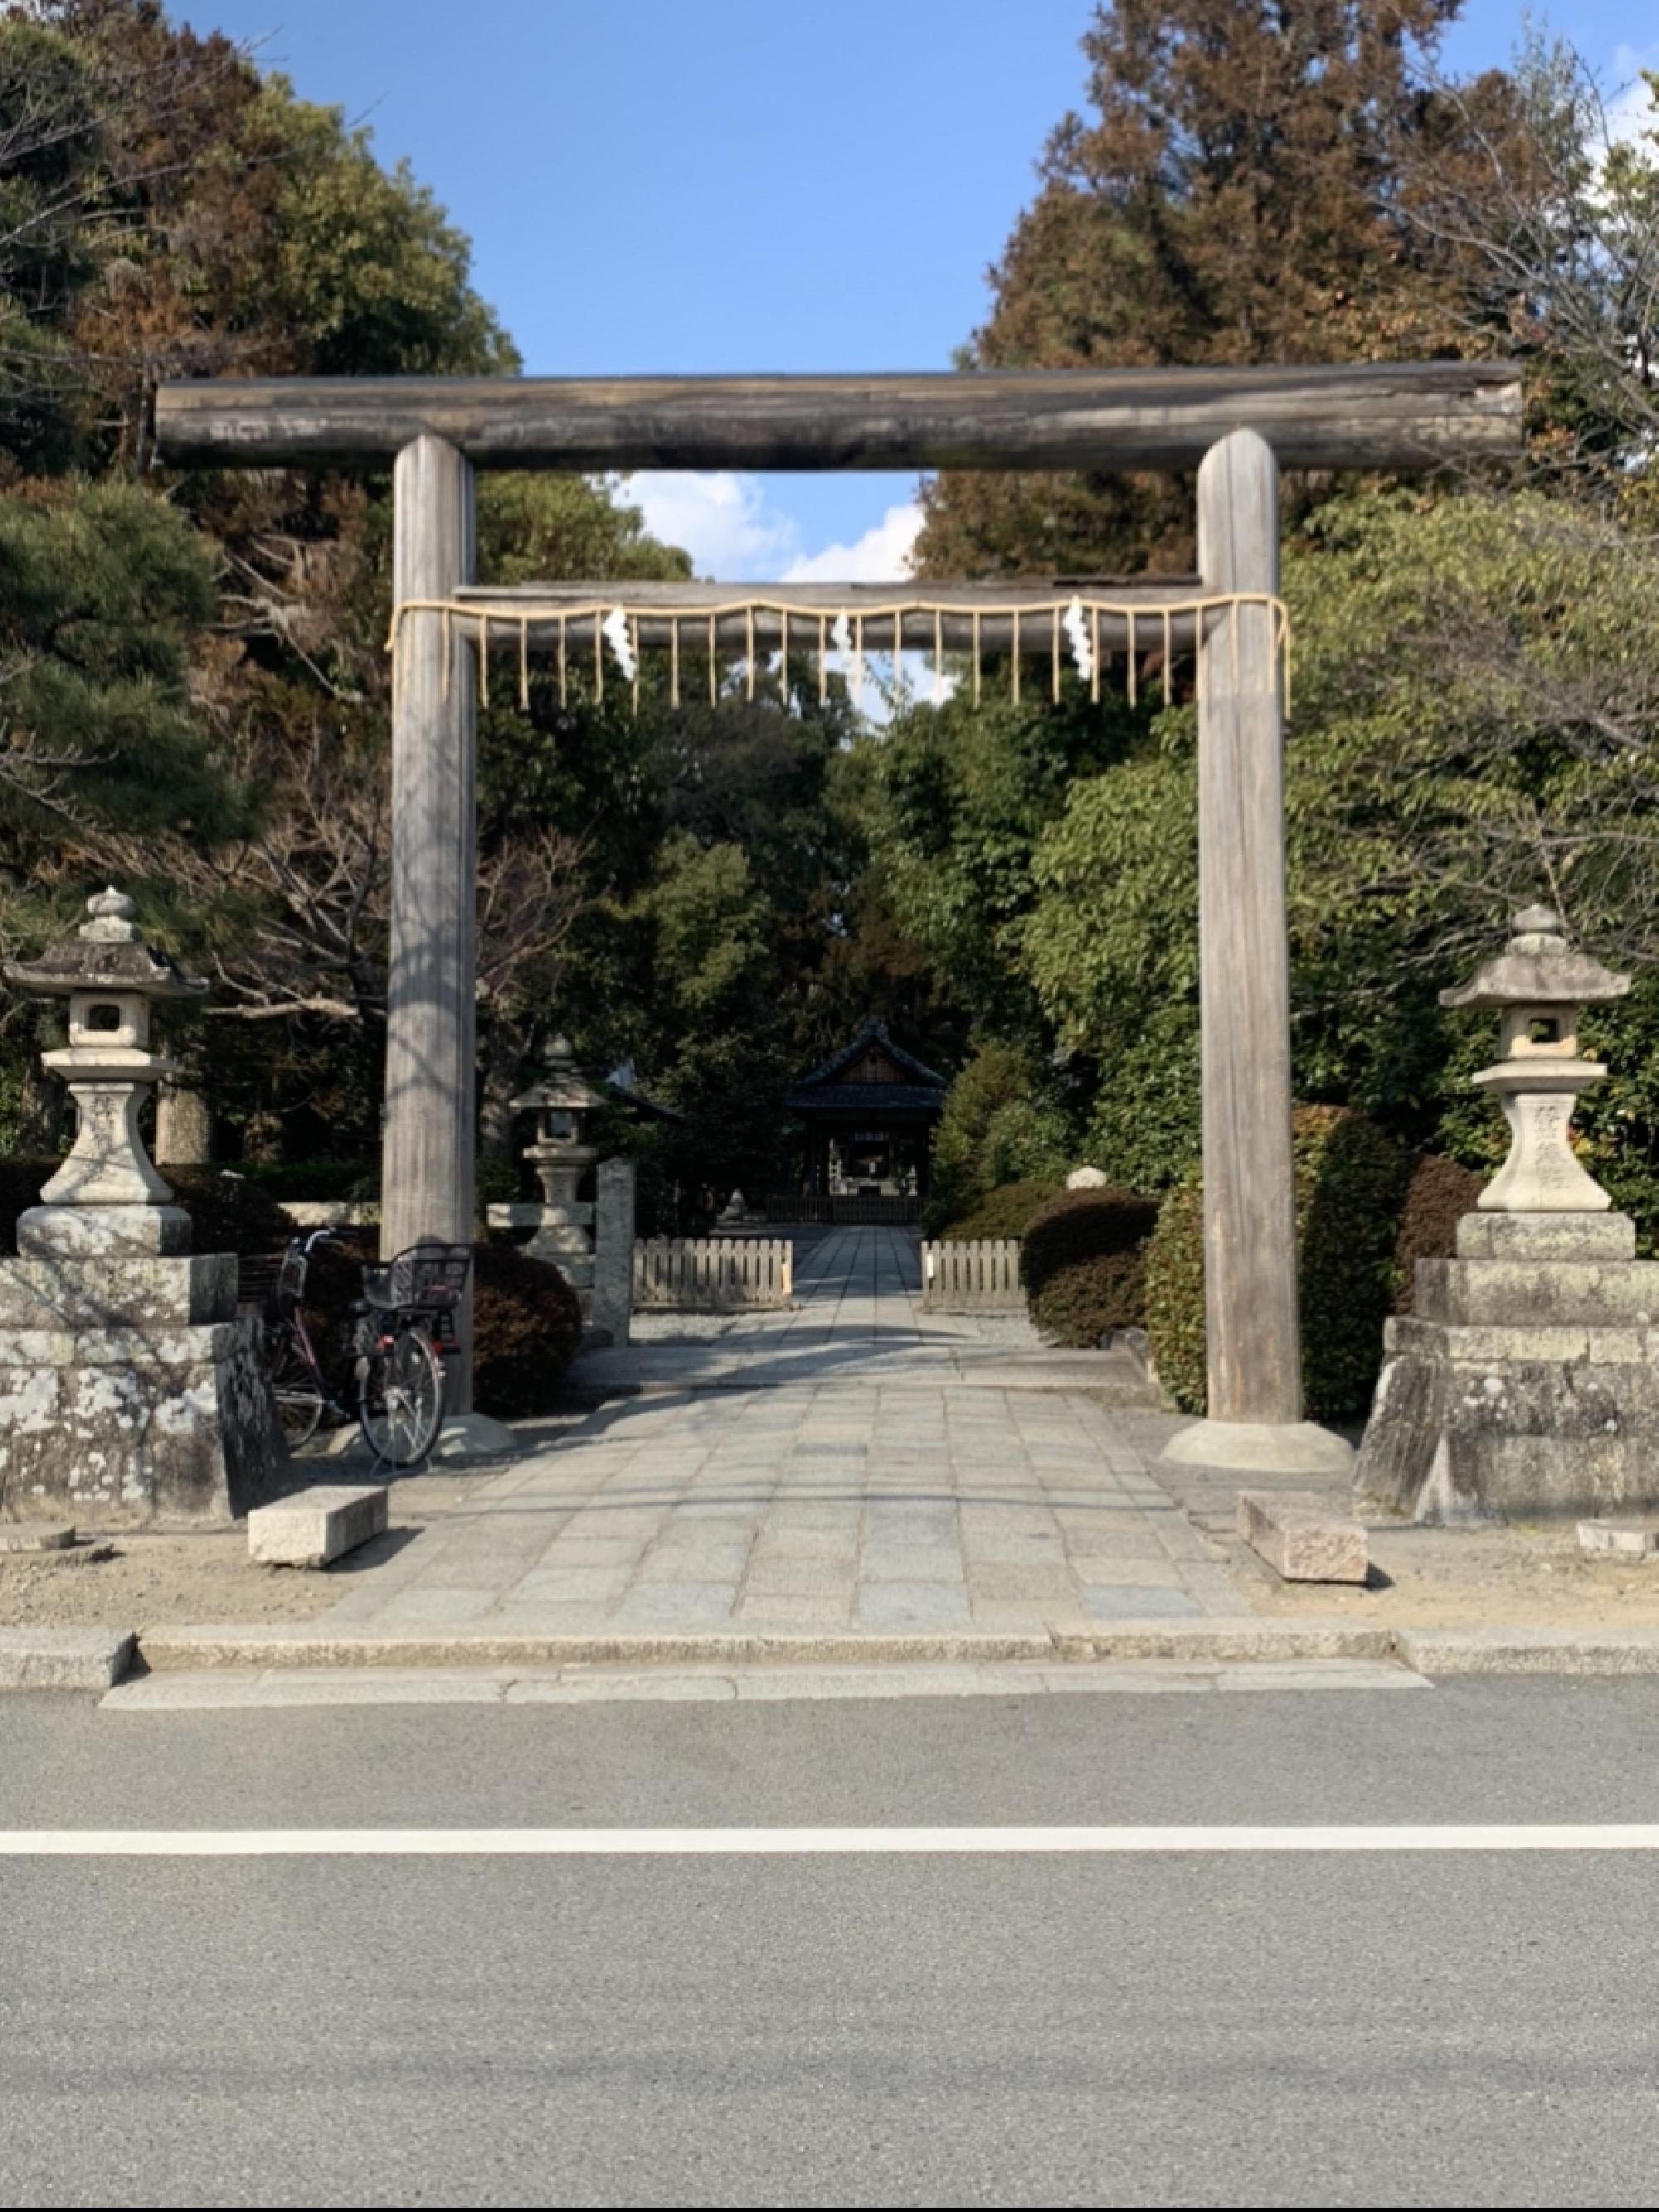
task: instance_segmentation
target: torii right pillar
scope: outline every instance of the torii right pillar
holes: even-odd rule
[[[1352,1455],[1342,1438],[1303,1419],[1296,1253],[1284,811],[1282,669],[1272,605],[1222,609],[1206,619],[1200,650],[1198,782],[1204,1212],[1207,1368],[1207,1418],[1176,1433],[1162,1453],[1165,1462],[1246,1474],[1346,1474]],[[1198,564],[1206,593],[1279,593],[1279,466],[1272,447],[1255,432],[1242,428],[1209,448],[1198,477]]]

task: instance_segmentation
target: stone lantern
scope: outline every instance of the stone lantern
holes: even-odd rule
[[[72,1508],[78,1520],[107,1524],[163,1516],[228,1520],[260,1501],[283,1452],[256,1319],[239,1319],[234,1255],[190,1255],[190,1222],[149,1161],[137,1122],[145,1094],[173,1065],[149,1048],[151,1008],[158,1001],[192,1000],[204,990],[143,941],[131,901],[111,889],[93,898],[77,937],[32,963],[7,963],[6,979],[22,993],[68,1001],[69,1045],[44,1055],[45,1066],[66,1080],[80,1115],[73,1149],[17,1227],[18,1257],[0,1259],[0,1517]]]
[[[68,1000],[69,1045],[42,1055],[45,1067],[64,1079],[78,1113],[73,1150],[42,1191],[43,1205],[22,1215],[18,1230],[20,1252],[182,1252],[189,1248],[189,1222],[148,1157],[137,1121],[145,1097],[177,1064],[149,1050],[152,1004],[197,999],[209,988],[204,981],[185,978],[169,958],[145,944],[131,900],[111,887],[87,902],[88,916],[75,939],[52,948],[33,963],[7,963],[6,980],[28,996]]]
[[[1659,1262],[1635,1260],[1635,1225],[1583,1169],[1570,1146],[1574,1101],[1607,1071],[1577,1054],[1579,1011],[1625,996],[1630,981],[1569,946],[1559,918],[1546,907],[1519,913],[1504,951],[1441,1000],[1448,1007],[1490,1010],[1501,1015],[1501,1059],[1472,1079],[1500,1102],[1512,1131],[1509,1158],[1457,1226],[1455,1257],[1417,1260],[1411,1312],[1386,1323],[1384,1360],[1356,1471],[1359,1498],[1427,1522],[1611,1513],[1659,1501]]]
[[[589,1083],[578,1065],[568,1040],[561,1033],[548,1048],[543,1079],[509,1102],[513,1110],[536,1114],[536,1137],[522,1155],[532,1164],[543,1188],[543,1202],[490,1206],[489,1215],[491,1224],[534,1229],[526,1252],[556,1264],[580,1299],[585,1316],[590,1313],[594,1276],[593,1205],[577,1197],[581,1180],[597,1159],[597,1151],[584,1141],[586,1115],[606,1103],[605,1095]]]
[[[1612,973],[1590,956],[1570,951],[1559,917],[1547,907],[1533,906],[1517,914],[1504,954],[1483,964],[1468,984],[1439,994],[1446,1007],[1496,1010],[1501,1013],[1501,1060],[1474,1075],[1473,1082],[1497,1097],[1510,1125],[1512,1146],[1505,1164],[1476,1202],[1480,1211],[1516,1213],[1601,1212],[1610,1208],[1611,1198],[1584,1170],[1570,1146],[1571,1121],[1576,1097],[1606,1076],[1606,1066],[1578,1057],[1577,1029],[1583,1006],[1615,1000],[1629,993],[1630,977]]]

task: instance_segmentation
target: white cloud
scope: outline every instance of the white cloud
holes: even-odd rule
[[[640,471],[623,481],[623,496],[641,508],[652,534],[689,552],[698,574],[720,580],[848,581],[888,582],[903,580],[910,574],[912,550],[923,520],[920,506],[911,501],[888,508],[879,520],[851,544],[836,544],[813,554],[804,550],[798,519],[771,503],[760,480],[750,473],[729,471]]]
[[[798,557],[785,572],[782,580],[792,582],[884,582],[905,580],[911,574],[914,546],[922,524],[922,510],[917,503],[910,502],[888,508],[882,520],[851,544],[835,544],[818,553]]]
[[[1616,89],[1606,104],[1607,134],[1610,142],[1635,142],[1640,132],[1656,128],[1653,94],[1640,72],[1644,70],[1659,70],[1659,43],[1641,49],[1622,43],[1614,52],[1612,76]]]
[[[805,553],[798,520],[769,503],[759,478],[744,472],[640,471],[624,481],[623,496],[641,508],[651,533],[690,552],[698,574],[724,581],[896,582],[908,579],[923,513],[915,501],[893,506],[856,540]],[[891,655],[868,652],[858,703],[864,714],[880,724],[890,716]],[[955,684],[949,676],[936,693],[932,656],[905,652],[899,680],[917,698],[948,697]],[[854,680],[853,655],[830,653],[830,670]]]
[[[699,574],[726,581],[771,578],[800,556],[799,528],[793,517],[769,505],[759,481],[749,474],[729,471],[641,471],[624,480],[623,496],[642,510],[647,529],[663,542],[685,549]]]

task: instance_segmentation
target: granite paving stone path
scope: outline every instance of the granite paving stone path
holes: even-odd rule
[[[536,1633],[1025,1632],[1133,1620],[1237,1615],[1249,1607],[1150,1465],[1143,1443],[1168,1426],[1127,1354],[1051,1352],[1021,1318],[937,1316],[921,1312],[916,1238],[899,1230],[860,1228],[832,1231],[798,1248],[795,1308],[725,1322],[645,1321],[639,1345],[583,1358],[580,1378],[595,1389],[631,1389],[501,1473],[482,1474],[468,1503],[365,1575],[319,1625],[392,1631],[473,1628]]]

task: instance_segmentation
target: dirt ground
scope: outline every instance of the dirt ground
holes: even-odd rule
[[[84,1534],[73,1553],[0,1553],[0,1626],[97,1626],[136,1629],[205,1624],[300,1621],[315,1619],[348,1593],[355,1579],[393,1554],[414,1531],[466,1501],[469,1478],[450,1472],[404,1477],[392,1485],[389,1533],[322,1570],[270,1567],[249,1562],[246,1523],[228,1528],[104,1531]],[[343,1467],[321,1475],[322,1480],[362,1480],[362,1474]]]
[[[1317,1615],[1399,1626],[1476,1627],[1522,1626],[1593,1629],[1659,1627],[1659,1555],[1631,1560],[1586,1556],[1579,1551],[1574,1527],[1436,1529],[1406,1526],[1370,1528],[1371,1583],[1366,1587],[1285,1583],[1242,1544],[1228,1540],[1226,1563],[1252,1611],[1277,1617]]]

